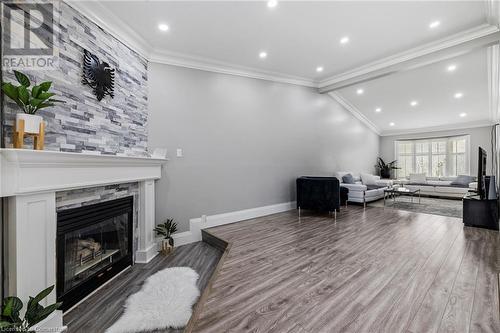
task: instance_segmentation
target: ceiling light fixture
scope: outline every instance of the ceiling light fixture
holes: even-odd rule
[[[389,123],[389,126],[395,126],[395,124],[396,123],[393,122]]]
[[[452,64],[447,67],[447,71],[452,72],[456,70],[457,66],[454,64]]]
[[[267,7],[270,8],[274,8],[278,5],[278,1],[276,0],[269,0],[267,3]]]
[[[267,52],[263,51],[259,53],[259,58],[263,59],[267,58]]]
[[[320,73],[318,72],[323,72],[324,68],[322,66],[318,66],[316,69],[316,72]]]
[[[348,36],[344,36],[346,37],[342,37],[340,40],[340,43],[343,44],[347,44],[349,41],[350,40]]]
[[[359,89],[358,88],[356,92],[358,95],[362,95],[364,93],[364,89],[360,88]]]
[[[418,105],[418,101],[414,100],[415,101],[411,101],[410,104],[413,108],[414,107]]]
[[[459,116],[462,117],[462,118],[467,116],[468,115],[464,112],[462,113],[460,113]]]
[[[158,29],[161,31],[167,31],[169,30],[169,26],[167,24],[161,23],[158,25]]]
[[[441,22],[439,21],[434,21],[429,24],[429,28],[433,29],[438,27],[439,25],[440,27]]]
[[[375,109],[375,112],[379,113],[380,112],[383,110],[379,107]]]
[[[458,92],[454,94],[454,98],[459,99],[463,97],[463,93],[459,92]]]

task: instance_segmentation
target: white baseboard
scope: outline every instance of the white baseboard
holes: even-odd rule
[[[285,202],[287,203],[282,203],[237,211],[226,213],[207,216],[203,216],[199,218],[194,218],[190,220],[190,231],[183,233],[184,234],[190,232],[190,242],[202,241],[201,230],[212,227],[233,223],[250,219],[287,211],[291,210],[295,208],[295,202]],[[186,240],[188,235],[184,235]]]
[[[137,250],[136,253],[135,259],[135,263],[139,263],[144,264],[142,263],[147,263],[153,259],[157,254],[158,256],[158,247],[156,243],[154,243],[148,248],[144,250]]]
[[[172,235],[174,239],[174,243],[176,247],[177,246],[188,244],[194,242],[191,231],[187,231],[185,232],[177,233]]]

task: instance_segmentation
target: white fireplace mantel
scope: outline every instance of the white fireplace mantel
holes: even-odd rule
[[[56,235],[57,229],[56,192],[65,190],[131,182],[139,182],[138,248],[135,253],[135,262],[145,263],[152,259],[157,253],[153,230],[155,223],[155,180],[162,176],[162,165],[166,163],[166,159],[139,157],[130,157],[16,149],[0,149],[0,197],[7,197],[7,287],[9,295],[15,295],[25,301],[47,287],[56,284]],[[43,323],[43,327],[62,327],[62,313],[57,311]],[[55,302],[56,298],[54,292],[45,300],[46,304]]]
[[[110,184],[140,181],[150,179],[159,179],[161,175],[161,166],[168,160],[164,159],[141,157],[132,157],[48,151],[42,151],[19,149],[0,149],[0,197],[4,197],[48,191],[57,191]]]

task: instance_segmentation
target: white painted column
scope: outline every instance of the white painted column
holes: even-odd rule
[[[56,238],[57,224],[55,191],[28,195],[21,195],[8,198],[7,242],[8,250],[7,263],[8,267],[7,284],[7,291],[9,295],[17,296],[26,304],[30,296],[34,296],[49,286],[56,285]],[[62,311],[57,311],[47,319],[52,327],[62,327]],[[56,302],[56,294],[55,289],[41,304],[45,306]]]
[[[135,263],[146,263],[153,259],[158,253],[157,245],[155,241],[155,237],[153,229],[155,226],[155,185],[154,180],[147,180],[139,183],[139,234],[138,249],[136,252],[136,256]]]

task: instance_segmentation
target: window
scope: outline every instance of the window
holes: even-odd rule
[[[469,174],[470,161],[469,154],[469,135],[462,136],[413,140],[396,141],[395,145],[397,164],[400,168],[397,173],[399,177],[405,177],[412,173],[424,173],[428,176],[434,177],[455,176],[462,174]]]

